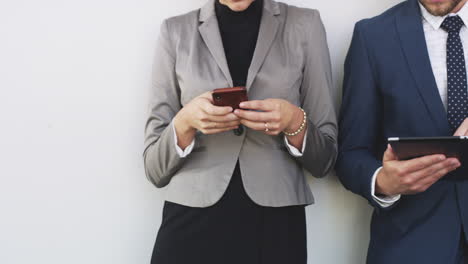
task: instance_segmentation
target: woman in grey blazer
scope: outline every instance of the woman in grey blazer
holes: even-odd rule
[[[165,187],[166,200],[162,222],[153,252],[152,263],[163,264],[215,264],[306,263],[306,234],[304,206],[314,202],[303,172],[304,168],[317,177],[322,177],[333,167],[337,152],[336,139],[336,119],[330,96],[331,80],[329,54],[324,27],[317,11],[290,6],[270,0],[209,0],[205,6],[187,14],[165,20],[162,25],[155,62],[150,115],[146,125],[144,161],[147,178],[157,187]],[[242,110],[214,106],[211,97],[212,89],[245,85],[250,100],[241,104]]]

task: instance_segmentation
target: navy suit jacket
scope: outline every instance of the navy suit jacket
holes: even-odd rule
[[[379,16],[361,21],[356,24],[350,49],[345,64],[345,77],[343,91],[343,100],[340,118],[339,155],[336,168],[341,181],[346,188],[366,198],[375,208],[372,219],[370,244],[368,254],[368,263],[412,263],[454,263],[459,245],[463,224],[468,230],[468,185],[466,181],[458,180],[461,172],[457,171],[437,182],[425,192],[415,195],[404,196],[390,208],[382,208],[371,198],[371,180],[374,173],[382,164],[383,153],[386,149],[388,137],[445,136],[451,135],[445,109],[438,91],[432,70],[425,40],[420,9],[417,0],[408,0],[392,8]]]

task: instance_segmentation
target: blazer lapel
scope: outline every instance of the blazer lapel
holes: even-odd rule
[[[275,38],[280,24],[276,16],[280,15],[280,10],[278,4],[271,0],[264,0],[264,6],[259,32],[258,38],[252,61],[248,72],[247,85],[246,85],[249,90],[263,63],[266,57]]]
[[[424,33],[419,5],[417,0],[409,0],[396,19],[396,24],[403,50],[408,62],[410,70],[416,82],[419,92],[425,103],[426,107],[432,118],[438,130],[444,135],[448,135],[450,130],[445,109],[438,90],[432,70]]]
[[[214,58],[217,64],[223,73],[228,82],[231,87],[233,86],[233,82],[230,73],[225,54],[218,23],[215,13],[214,6],[214,0],[209,0],[207,4],[200,10],[199,22],[200,20],[201,24],[199,27],[199,31],[203,39],[211,54]]]

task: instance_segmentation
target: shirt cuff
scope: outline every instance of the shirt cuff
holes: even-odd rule
[[[300,151],[295,147],[290,144],[286,136],[284,136],[284,139],[286,146],[288,149],[291,155],[292,155],[295,157],[302,157],[305,149],[307,137],[307,130],[306,130],[303,141],[301,151]]]
[[[178,145],[178,141],[176,132],[173,122],[172,124],[172,128],[174,136],[174,142],[177,154],[178,154],[180,158],[184,158],[188,156],[192,151],[195,144],[195,139],[190,143],[191,144],[184,149],[186,150],[182,150]]]
[[[389,196],[377,196],[375,193],[375,189],[376,179],[378,174],[382,168],[383,167],[379,167],[375,172],[372,178],[371,187],[371,194],[374,201],[378,203],[381,207],[386,208],[391,206],[401,199],[401,195]]]

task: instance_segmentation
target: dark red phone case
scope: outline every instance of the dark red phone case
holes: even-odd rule
[[[248,101],[247,92],[246,88],[244,87],[233,87],[229,88],[222,88],[213,90],[212,96],[213,98],[214,105],[219,106],[230,106],[234,109],[240,109],[239,105],[241,102]]]

